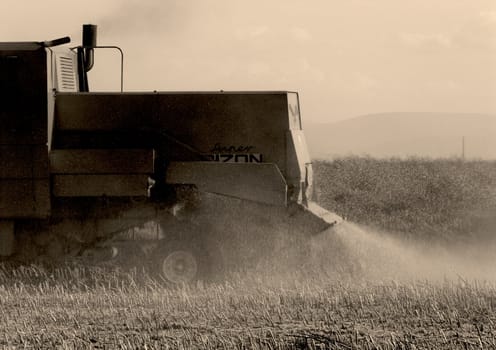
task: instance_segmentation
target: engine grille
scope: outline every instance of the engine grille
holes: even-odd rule
[[[65,55],[59,53],[56,57],[57,83],[57,90],[64,92],[77,92],[78,88],[76,72],[75,58],[69,54]]]

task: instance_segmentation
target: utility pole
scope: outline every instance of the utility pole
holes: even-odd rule
[[[462,160],[465,160],[465,136],[462,136]]]

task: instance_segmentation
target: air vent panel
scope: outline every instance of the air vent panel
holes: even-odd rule
[[[58,91],[65,92],[77,92],[78,88],[76,64],[76,56],[71,53],[56,53],[56,87]]]

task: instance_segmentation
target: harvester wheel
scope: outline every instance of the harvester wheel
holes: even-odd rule
[[[191,251],[185,250],[174,250],[165,255],[165,256],[162,260],[161,267],[161,271],[164,278],[168,281],[177,285],[185,283],[186,284],[193,282],[197,278],[199,269],[199,262],[196,254]]]
[[[213,249],[207,245],[202,243],[200,239],[184,239],[171,242],[164,240],[164,243],[159,245],[156,251],[153,261],[158,275],[172,285],[190,284],[199,281],[211,281],[222,273],[222,260],[220,255]]]

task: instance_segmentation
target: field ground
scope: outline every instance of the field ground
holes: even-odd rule
[[[283,268],[262,266],[257,269],[234,274],[221,284],[206,284],[172,289],[138,271],[122,271],[109,267],[85,267],[73,265],[52,269],[33,266],[10,268],[0,264],[0,348],[19,348],[180,349],[452,349],[496,349],[496,258],[490,244],[494,241],[494,214],[496,210],[496,164],[488,162],[462,162],[454,160],[375,160],[367,158],[348,158],[331,162],[316,162],[316,193],[321,204],[349,219],[332,237],[323,235],[315,239],[314,255],[300,269],[287,272]],[[449,250],[463,247],[463,257]],[[436,250],[444,245],[450,249]]]
[[[270,349],[496,349],[496,285],[492,283],[458,281],[374,282],[324,279],[292,274],[279,279],[252,274],[236,277],[231,281],[222,285],[200,286],[172,290],[134,274],[64,267],[51,273],[33,267],[16,270],[15,283],[10,272],[2,272],[0,292],[0,307],[2,314],[0,325],[0,348],[120,348],[127,349],[146,348]]]

